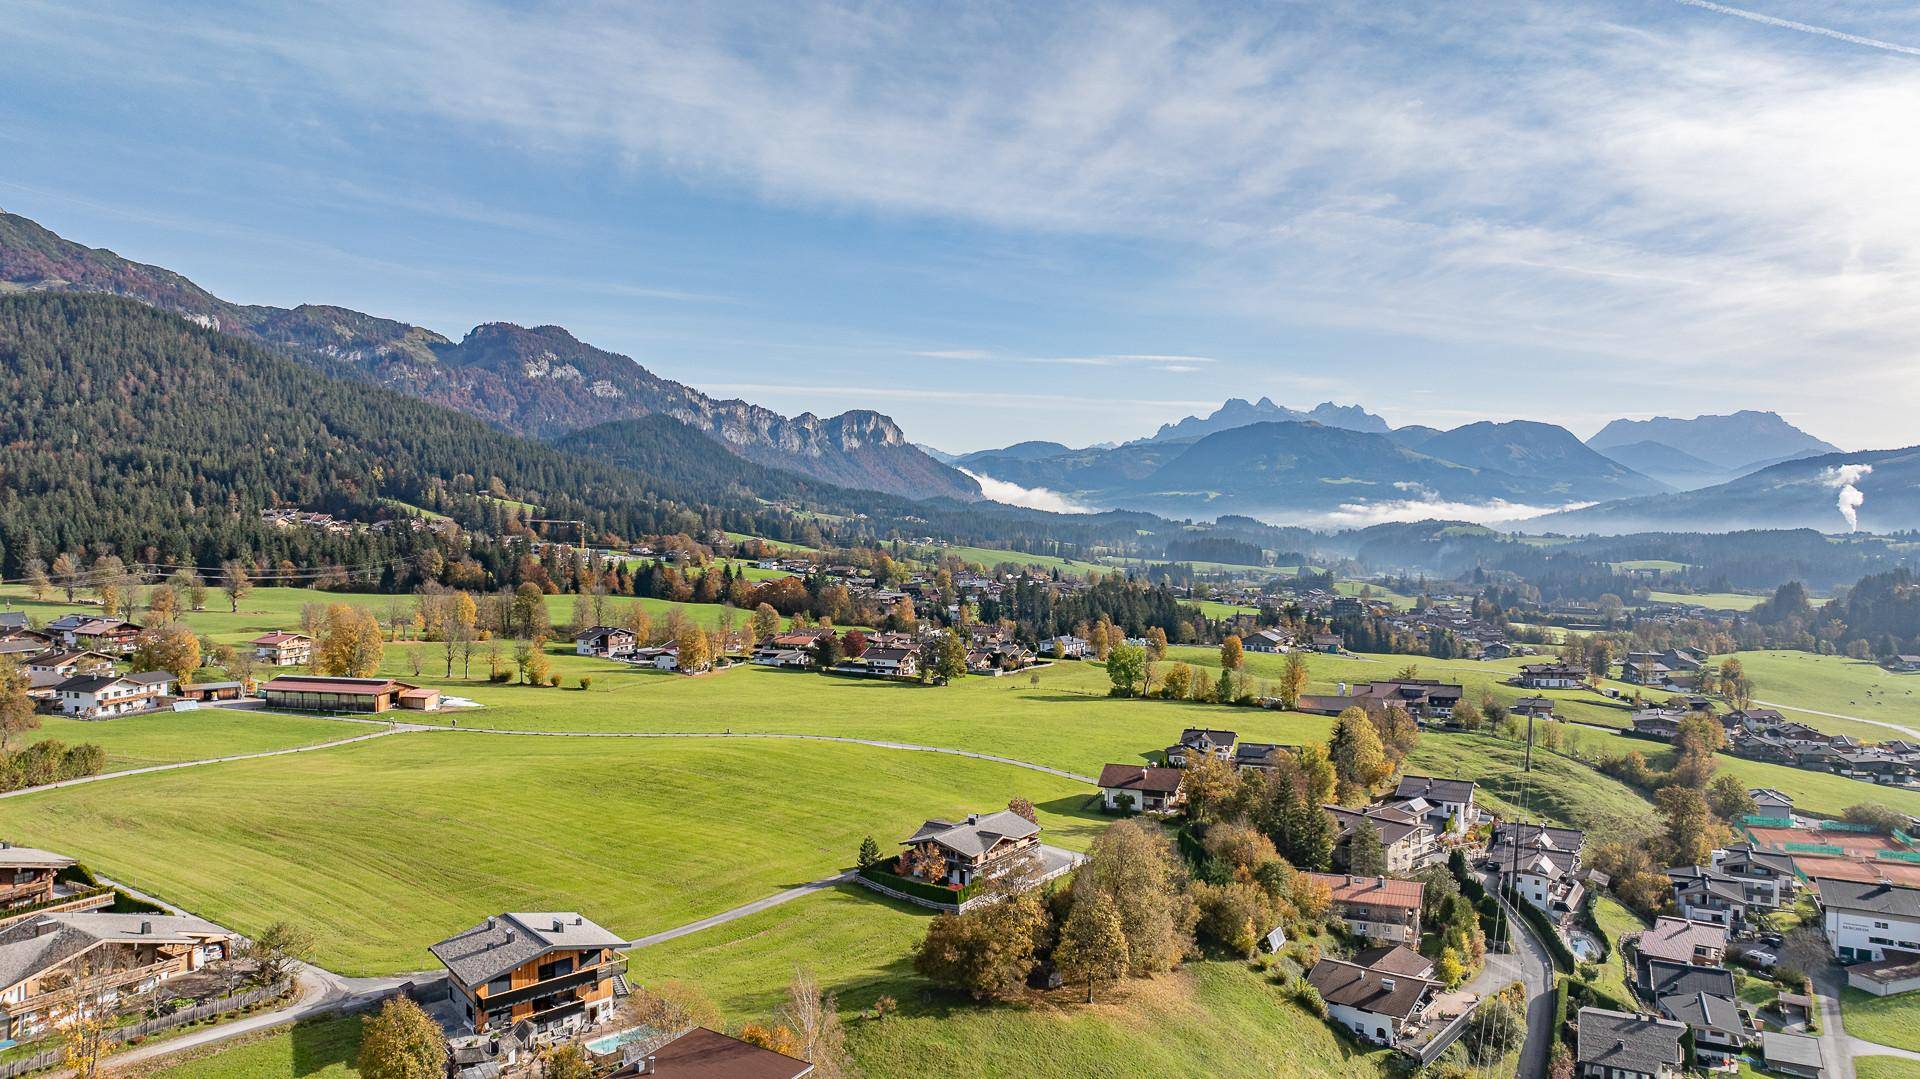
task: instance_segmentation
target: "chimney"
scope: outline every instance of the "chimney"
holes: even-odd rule
[[[143,920],[139,923],[138,932],[141,935],[147,935],[152,933],[152,924],[150,920]]]
[[[487,916],[485,923],[484,928],[488,930],[494,929],[496,924],[496,918],[493,916]]]
[[[584,924],[584,920],[583,916],[576,914],[574,917],[574,926],[581,926]]]
[[[1395,979],[1391,977],[1385,977],[1380,980],[1380,984],[1383,991],[1390,993],[1395,989],[1396,983]]]
[[[644,1076],[655,1074],[655,1056],[649,1055],[641,1061],[638,1074]]]
[[[505,930],[504,939],[504,944],[511,944],[515,942],[516,938],[516,931],[510,928]]]
[[[559,917],[555,917],[552,921],[552,932],[558,933],[563,932],[565,927],[563,919]]]

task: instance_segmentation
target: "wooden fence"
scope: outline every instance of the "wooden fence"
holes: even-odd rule
[[[242,1010],[280,998],[286,991],[285,985],[278,987],[268,987],[220,999],[116,1029],[108,1033],[108,1037],[122,1044],[181,1026],[217,1016]],[[12,1079],[32,1072],[63,1065],[65,1061],[64,1048],[54,1048],[30,1057],[17,1059],[0,1066],[0,1079]]]

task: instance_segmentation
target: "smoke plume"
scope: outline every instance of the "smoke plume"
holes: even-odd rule
[[[1864,502],[1864,495],[1855,484],[1873,471],[1872,466],[1863,464],[1847,464],[1827,468],[1820,475],[1821,482],[1826,486],[1837,489],[1836,507],[1847,521],[1849,532],[1858,531],[1858,509]]]

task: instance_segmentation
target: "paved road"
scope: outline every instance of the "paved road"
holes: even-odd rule
[[[634,939],[627,944],[628,949],[647,947],[695,933],[763,911],[809,894],[830,888],[853,877],[853,871],[849,870],[804,884],[691,923]]]
[[[1497,892],[1497,882],[1489,883],[1483,878],[1483,882],[1506,912],[1508,925],[1514,929],[1515,954],[1507,955],[1488,954],[1487,969],[1478,977],[1486,979],[1489,971],[1497,972],[1498,981],[1490,986],[1494,991],[1517,980],[1525,984],[1527,999],[1527,1033],[1517,1073],[1523,1079],[1538,1079],[1547,1075],[1553,1033],[1554,969],[1549,952],[1530,923],[1519,915]]]
[[[1853,1045],[1867,1046],[1872,1044],[1859,1041],[1846,1035],[1839,1002],[1844,978],[1837,964],[1829,963],[1812,973],[1821,1014],[1819,1040],[1826,1067],[1826,1079],[1855,1079],[1853,1057],[1858,1051]],[[1894,1053],[1899,1051],[1874,1047],[1878,1051]]]

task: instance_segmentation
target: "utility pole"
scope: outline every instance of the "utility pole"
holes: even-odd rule
[[[1527,740],[1523,772],[1531,773],[1534,739],[1534,729],[1535,713],[1530,709],[1527,715]]]

